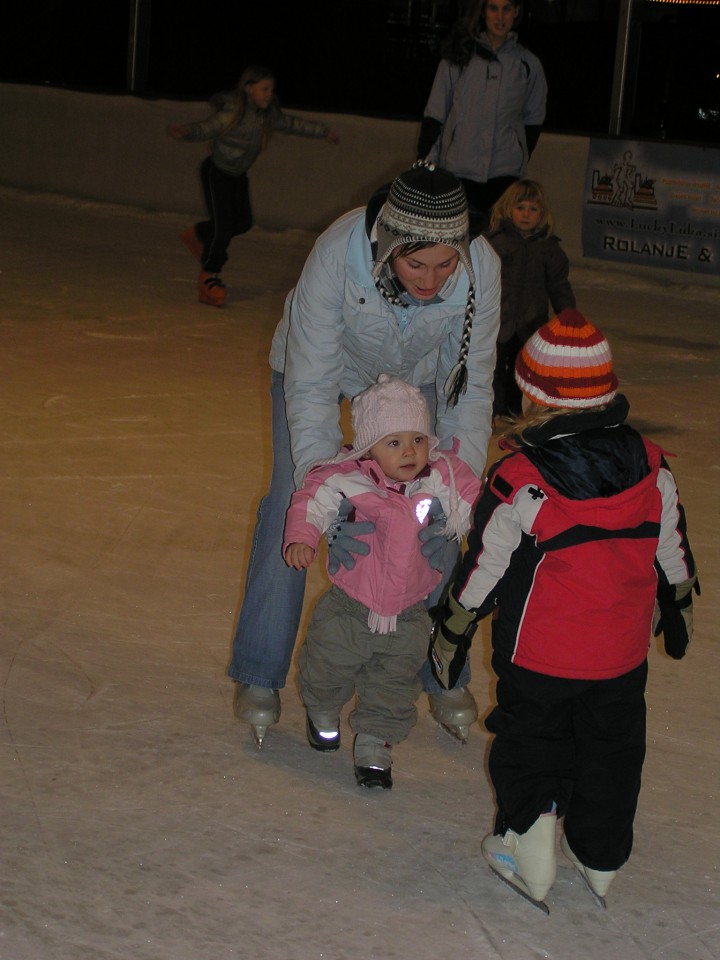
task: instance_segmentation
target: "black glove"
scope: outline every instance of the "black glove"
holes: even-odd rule
[[[697,576],[675,585],[658,585],[656,613],[654,619],[654,637],[663,632],[665,652],[672,658],[678,660],[684,657],[693,634],[693,609],[692,590],[700,595],[700,587]]]
[[[355,510],[351,500],[343,499],[339,507],[337,516],[326,531],[326,536],[328,547],[328,572],[333,575],[338,571],[341,564],[348,570],[352,570],[355,565],[355,555],[367,555],[370,551],[369,544],[356,538],[361,535],[375,532],[375,525],[370,521],[352,522],[348,521],[348,516]]]
[[[428,654],[432,672],[438,682],[447,689],[453,689],[467,660],[467,656],[477,625],[474,613],[465,609],[450,593],[445,603],[438,611],[432,627]]]
[[[428,513],[429,525],[420,529],[418,537],[422,543],[421,554],[425,557],[432,568],[440,572],[444,572],[444,553],[448,540],[444,533],[447,522],[447,518],[443,511],[442,505],[437,497],[433,497]]]

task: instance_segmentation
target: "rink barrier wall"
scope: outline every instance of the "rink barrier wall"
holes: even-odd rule
[[[197,121],[210,113],[207,103],[73,91],[33,85],[0,84],[0,184],[5,186],[200,218],[205,213],[197,171],[207,152],[207,144],[172,141],[165,133],[168,123]],[[277,134],[251,170],[249,183],[256,225],[271,229],[301,229],[318,233],[349,208],[363,205],[374,189],[390,180],[413,162],[420,123],[341,114],[293,111],[304,117],[320,118],[340,135],[340,144]],[[528,175],[542,182],[550,199],[558,232],[571,262],[590,264],[582,255],[581,218],[589,137],[544,132],[532,157]],[[661,276],[668,283],[675,271],[633,267],[632,272]],[[711,282],[715,279],[693,273],[692,282]],[[687,284],[687,272],[675,278]]]

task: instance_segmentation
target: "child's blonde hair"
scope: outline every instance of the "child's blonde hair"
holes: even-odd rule
[[[490,231],[494,231],[499,228],[503,220],[512,220],[512,209],[520,202],[529,201],[537,204],[541,211],[541,218],[536,229],[536,233],[545,228],[548,235],[554,233],[554,220],[547,201],[544,190],[539,182],[528,179],[521,179],[510,185],[497,201],[492,208],[489,227]]]
[[[530,402],[521,416],[513,418],[507,429],[502,432],[500,436],[506,441],[506,445],[512,449],[516,449],[520,445],[512,441],[517,440],[528,446],[535,446],[532,442],[527,440],[525,436],[526,431],[540,426],[561,415],[581,414],[587,413],[587,409],[581,409],[565,407],[550,407]],[[601,404],[592,408],[593,412],[605,410],[609,404]],[[568,433],[572,428],[568,427]]]

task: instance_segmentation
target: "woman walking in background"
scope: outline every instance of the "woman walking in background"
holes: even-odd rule
[[[471,3],[443,46],[441,61],[425,108],[417,150],[418,156],[438,163],[459,177],[469,198],[471,236],[476,236],[486,227],[489,210],[509,185],[525,175],[529,158],[538,141],[545,116],[547,85],[542,65],[537,57],[519,43],[513,28],[521,16],[522,4],[513,0],[481,0]]]

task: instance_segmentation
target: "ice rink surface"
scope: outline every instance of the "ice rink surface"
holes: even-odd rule
[[[195,302],[196,266],[177,237],[187,222],[171,216],[1,191],[0,326],[2,631],[0,637],[2,695],[0,960],[540,960],[708,960],[720,957],[720,649],[718,567],[720,460],[720,289],[694,285],[690,276],[668,271],[656,280],[576,264],[570,273],[580,309],[609,336],[633,423],[672,453],[704,591],[695,608],[696,636],[684,661],[670,661],[654,640],[649,654],[648,747],[633,855],[609,891],[607,912],[598,909],[561,853],[547,918],[496,880],[480,855],[480,840],[493,824],[493,802],[484,766],[488,737],[479,723],[463,747],[434,725],[422,697],[419,722],[407,741],[395,749],[394,790],[365,792],[353,783],[350,731],[344,716],[342,749],[335,755],[310,750],[293,672],[282,695],[283,715],[258,752],[247,728],[232,717],[232,684],[225,675],[255,511],[269,473],[268,347],[286,293],[295,281],[313,238],[306,233],[255,230],[232,243],[228,303],[221,311]],[[474,693],[485,715],[493,697],[485,631],[472,650]],[[326,585],[317,563],[307,593],[306,614]]]

